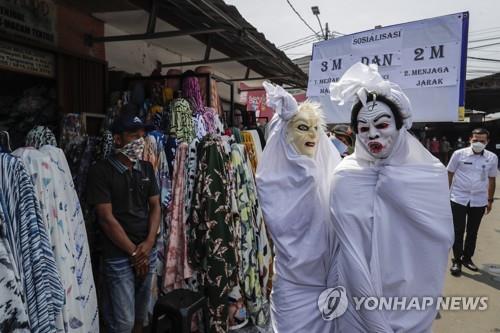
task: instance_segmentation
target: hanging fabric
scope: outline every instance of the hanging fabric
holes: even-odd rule
[[[3,305],[0,306],[0,326],[2,332],[23,333],[30,333],[29,321],[27,311],[27,306],[24,300],[20,274],[17,268],[13,257],[7,236],[7,231],[8,227],[5,222],[4,213],[0,204],[0,293]]]
[[[258,131],[254,129],[252,130],[246,131],[248,132],[252,135],[255,152],[257,157],[257,161],[260,161],[262,158],[263,150],[260,137]]]
[[[32,177],[41,205],[41,210],[49,235],[56,263],[64,286],[66,298],[58,328],[62,332],[95,332],[99,331],[97,309],[97,301],[91,267],[88,265],[90,257],[84,221],[78,198],[76,194],[70,172],[64,154],[61,150],[47,144],[38,150],[31,148],[20,148],[12,154],[21,158]]]
[[[172,186],[172,201],[169,210],[169,225],[170,225],[168,246],[165,252],[166,262],[163,289],[167,291],[185,287],[184,281],[192,276],[192,272],[188,262],[187,243],[185,229],[184,208],[185,193],[184,195],[185,183],[184,167],[188,150],[188,143],[182,143],[178,146],[175,162]]]
[[[65,115],[62,122],[62,127],[60,139],[60,146],[65,152],[69,147],[68,146],[73,142],[75,138],[81,137],[83,133],[83,127],[80,114],[71,113]]]
[[[64,289],[55,262],[49,239],[31,178],[20,160],[7,154],[0,154],[0,189],[1,187],[0,199],[10,247],[14,258],[14,262],[19,271],[25,296],[30,325],[30,331],[35,333],[56,332],[56,318],[63,306],[65,299]]]
[[[245,149],[248,154],[248,156],[252,166],[252,170],[255,175],[256,171],[258,163],[258,158],[255,144],[253,136],[250,132],[246,131],[242,131],[241,134],[242,139],[245,146]]]
[[[193,268],[201,273],[201,283],[204,287],[209,300],[209,310],[211,315],[210,332],[227,332],[228,294],[238,282],[237,257],[236,253],[237,241],[234,236],[235,232],[231,212],[231,187],[228,169],[229,158],[223,149],[221,140],[209,135],[198,145],[198,164],[193,196],[191,213],[188,222],[191,226],[189,249],[190,253],[190,262]]]
[[[26,145],[31,147],[38,148],[44,145],[50,145],[57,146],[57,142],[54,134],[48,127],[44,126],[36,126],[27,134],[26,139]]]
[[[170,135],[175,135],[179,142],[190,142],[194,139],[195,135],[195,131],[192,114],[193,113],[190,105],[188,101],[184,99],[177,99],[172,102],[171,112],[170,131]]]
[[[202,113],[204,109],[205,105],[202,98],[200,88],[199,82],[197,78],[193,76],[186,76],[182,83],[182,94],[185,99],[189,101],[193,110],[193,113]]]
[[[231,145],[231,160],[235,177],[235,195],[238,211],[237,220],[240,230],[240,244],[239,249],[240,255],[239,272],[240,284],[245,297],[247,306],[253,323],[258,326],[264,326],[268,321],[268,315],[266,314],[268,299],[266,290],[269,274],[268,270],[271,257],[271,251],[263,218],[256,194],[256,187],[250,165],[247,160],[247,156],[243,145],[237,144]]]

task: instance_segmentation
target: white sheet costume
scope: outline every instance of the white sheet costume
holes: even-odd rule
[[[323,320],[317,304],[320,293],[326,289],[331,268],[334,246],[328,206],[331,176],[341,158],[318,123],[319,117],[316,122],[316,132],[311,137],[315,144],[298,145],[299,138],[294,142],[287,131],[296,120],[297,114],[303,112],[293,97],[282,88],[265,83],[268,105],[274,108],[276,112],[269,126],[269,137],[256,176],[258,193],[267,227],[271,234],[275,250],[275,272],[271,297],[271,317],[275,333],[312,332],[316,333],[331,332],[332,322]],[[305,130],[311,127],[298,124],[297,130]],[[305,118],[306,123],[311,119]]]
[[[358,133],[354,153],[343,160],[335,171],[332,186],[334,190],[330,201],[334,229],[340,245],[338,254],[334,259],[339,273],[338,284],[345,287],[349,304],[347,312],[335,320],[336,331],[353,333],[358,332],[394,332],[417,333],[430,332],[432,323],[437,313],[435,303],[424,310],[395,311],[355,309],[354,297],[385,296],[407,297],[406,306],[410,301],[409,297],[438,297],[442,292],[449,250],[453,243],[453,228],[449,197],[447,174],[445,167],[435,158],[407,131],[411,126],[411,107],[409,101],[398,86],[382,79],[376,68],[359,63],[350,68],[340,81],[331,86],[332,100],[342,102],[361,102],[363,105],[358,116]],[[367,101],[370,92],[385,97],[396,105],[402,119],[402,128],[392,138],[385,141],[383,132],[393,124],[391,118],[383,115],[389,108],[382,103]],[[384,125],[370,118],[370,112],[378,112],[385,118]],[[376,137],[386,143],[383,147],[371,141]],[[363,141],[360,128],[365,135]]]

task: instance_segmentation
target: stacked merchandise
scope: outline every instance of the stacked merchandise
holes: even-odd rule
[[[21,96],[0,96],[0,129],[8,130],[10,134],[12,147],[15,148],[23,146],[26,135],[35,125],[43,125],[48,126],[53,129],[57,128],[59,118],[56,106],[56,94],[55,89],[44,86],[35,86],[22,92]]]
[[[3,231],[0,243],[0,255],[4,257],[2,275],[6,277],[5,286],[10,286],[8,291],[2,290],[3,301],[10,305],[1,312],[0,327],[7,332],[99,332],[96,292],[90,262],[89,249],[83,216],[65,156],[60,149],[44,143],[54,143],[54,137],[47,128],[36,127],[28,136],[30,147],[21,148],[10,154],[0,152],[0,181],[2,190],[0,194],[0,222]]]
[[[267,286],[270,275],[271,250],[255,189],[254,173],[262,147],[259,140],[250,132],[241,134],[235,129],[230,137],[222,135],[223,127],[219,111],[213,107],[219,108],[217,96],[211,96],[212,106],[206,106],[207,97],[201,93],[199,78],[188,74],[182,79],[169,79],[164,82],[155,81],[151,84],[133,83],[128,92],[112,94],[113,104],[108,111],[105,127],[109,128],[115,118],[123,114],[139,116],[149,124],[143,159],[151,163],[156,173],[161,195],[162,217],[156,245],[158,256],[156,267],[156,281],[151,292],[155,296],[175,289],[182,288],[205,292],[209,298],[211,318],[211,332],[227,331],[230,326],[241,326],[249,320],[255,325],[262,327],[268,326],[268,291]],[[93,160],[109,157],[112,152],[113,138],[109,131],[103,131],[103,137],[94,141],[87,137],[78,115],[66,115],[60,141],[67,156],[78,193],[82,200],[88,166]],[[99,246],[98,241],[91,241],[93,248]],[[92,220],[92,216],[87,216],[87,225]]]

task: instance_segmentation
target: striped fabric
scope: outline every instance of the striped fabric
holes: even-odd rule
[[[23,290],[19,273],[14,263],[9,243],[7,239],[6,227],[4,221],[5,220],[1,204],[0,207],[0,302],[0,332],[23,333],[29,333],[29,322],[26,310],[26,305],[23,298]]]
[[[57,269],[47,233],[31,179],[20,160],[10,155],[1,153],[0,158],[0,202],[4,215],[8,238],[15,264],[20,273],[26,301],[31,333],[56,332],[55,323],[55,318],[62,308],[65,299],[64,290]]]

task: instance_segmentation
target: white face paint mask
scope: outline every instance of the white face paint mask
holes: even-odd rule
[[[316,113],[307,111],[299,111],[289,122],[287,128],[287,137],[288,141],[295,149],[298,154],[314,157],[317,148],[319,137],[319,118]]]
[[[375,103],[371,102],[367,103],[367,105],[361,109],[358,115],[358,122],[357,135],[360,142],[364,145],[366,149],[373,157],[381,159],[388,157],[392,151],[399,132],[397,128],[394,116],[390,108],[384,103],[377,101]]]
[[[481,142],[472,142],[471,145],[471,147],[474,152],[479,154],[480,153],[485,149],[486,145]]]

